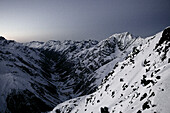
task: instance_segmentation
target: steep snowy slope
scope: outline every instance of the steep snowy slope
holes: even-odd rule
[[[170,45],[170,27],[161,32],[153,36],[149,37],[144,40],[141,44],[136,45],[128,55],[125,60],[119,62],[115,64],[112,70],[102,81],[102,83],[97,91],[89,95],[84,96],[69,100],[56,106],[52,112],[57,113],[61,113],[59,112],[66,113],[107,113],[169,113],[170,109],[169,101],[170,101],[169,94],[170,96],[170,81],[169,83],[170,77],[170,53],[169,49]]]
[[[112,69],[115,64],[119,61],[123,61],[134,47],[143,41],[143,39],[135,37],[128,33],[122,33],[120,34],[116,34],[103,41],[99,42],[93,40],[85,41],[72,41],[68,40],[63,42],[58,41],[38,42],[34,41],[29,43],[19,43],[0,37],[0,112],[10,112],[15,113],[32,112],[43,112],[48,111],[55,107],[58,104],[69,99],[88,94],[93,93],[101,82],[101,81]]]

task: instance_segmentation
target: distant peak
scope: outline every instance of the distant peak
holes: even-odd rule
[[[126,35],[130,34],[130,32],[123,32],[118,34],[121,34],[124,35],[122,34]]]
[[[27,43],[43,43],[45,42],[35,41],[32,41],[30,42]]]
[[[50,40],[45,43],[52,44],[61,44],[61,41],[51,40]]]
[[[128,36],[129,35],[134,36],[129,32],[123,32],[121,33],[116,33],[112,35],[112,37],[123,36]]]

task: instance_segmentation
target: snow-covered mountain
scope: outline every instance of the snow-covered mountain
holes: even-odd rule
[[[145,39],[134,36],[127,32],[115,34],[104,40],[99,42],[94,40],[82,41],[75,41],[67,40],[62,42],[60,41],[55,41],[51,40],[47,42],[40,42],[36,41],[25,43],[20,43],[0,37],[0,112],[23,113],[34,113],[50,111],[57,105],[57,107],[51,112],[66,112],[64,113],[73,112],[88,113],[94,112],[92,113],[100,112],[105,113],[114,111],[119,113],[120,108],[128,112],[129,106],[134,108],[134,113],[136,108],[131,105],[138,105],[138,109],[145,101],[147,97],[148,106],[151,106],[148,91],[156,93],[155,89],[151,89],[158,86],[150,84],[158,84],[160,80],[164,80],[162,76],[160,76],[163,72],[167,73],[169,58],[168,49],[169,45],[168,41],[164,41],[164,38],[161,38],[162,32],[159,33],[154,36]],[[146,97],[141,102],[135,101],[135,97],[131,97],[137,94],[137,92],[140,99],[145,92]],[[134,104],[126,104],[131,100],[137,102]],[[163,37],[168,37],[165,32]],[[166,68],[162,67],[164,64]],[[149,76],[153,73],[152,77]],[[118,102],[121,101],[122,105]]]
[[[170,27],[163,31],[153,36],[149,37],[145,39],[140,39],[140,41],[132,41],[131,45],[127,47],[128,54],[125,60],[119,60],[114,66],[111,72],[103,79],[101,84],[95,92],[91,94],[75,98],[67,101],[56,106],[51,113],[170,113],[170,107],[169,103],[170,99],[169,97],[170,93],[170,52],[169,47],[170,49]],[[126,42],[122,44],[131,44]],[[129,39],[123,38],[127,41]],[[117,36],[116,34],[112,37]],[[130,47],[132,50],[130,51]],[[102,68],[103,70],[106,68]],[[121,47],[123,46],[118,46]]]
[[[132,50],[133,46],[144,40],[142,38],[138,38],[133,36],[129,33],[125,32],[125,33],[116,34],[100,42],[94,40],[82,41],[75,41],[67,40],[62,42],[58,41],[54,41],[42,42],[35,41],[27,43],[20,43],[0,37],[0,103],[0,112],[10,112],[14,113],[33,112],[44,112],[52,110],[56,105],[67,100],[84,95],[92,93],[96,90],[101,83],[102,79],[110,72],[115,64],[120,61],[123,61]]]

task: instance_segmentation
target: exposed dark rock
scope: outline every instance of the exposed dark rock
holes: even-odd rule
[[[120,78],[120,82],[123,82],[124,81],[123,78]]]
[[[162,77],[158,76],[155,78],[159,79]]]
[[[110,85],[108,84],[107,83],[105,90],[106,92],[107,90]]]
[[[144,68],[146,66],[150,66],[149,62],[150,64],[150,61],[148,61],[145,59],[143,63]]]
[[[58,109],[57,108],[55,112],[57,113],[60,113],[60,110]]]
[[[159,72],[161,70],[159,69],[157,70],[155,70],[155,74]]]
[[[162,44],[163,42],[167,42],[170,41],[170,27],[167,28],[163,31],[162,36],[155,48],[156,48]]]
[[[138,110],[137,113],[142,113],[142,111],[140,110]]]
[[[113,99],[115,95],[115,91],[113,91],[111,96],[112,96]]]
[[[101,113],[109,113],[108,108],[109,107],[103,107],[105,108],[101,107]]]
[[[141,83],[143,86],[147,86],[148,84],[152,83],[152,85],[155,85],[156,81],[155,83],[154,81],[149,79],[149,80],[146,79],[146,75],[143,75],[143,79],[141,79]]]
[[[170,63],[170,57],[168,60],[168,63]]]
[[[167,28],[163,31],[162,36],[159,42],[159,44],[161,44],[165,41],[170,41],[170,27]]]
[[[147,95],[145,92],[141,98],[140,97],[140,101],[141,101],[148,96]]]
[[[143,105],[142,108],[143,110],[148,109],[150,108],[149,103],[147,100]]]
[[[150,96],[149,97],[149,98],[156,95],[155,94],[153,91]]]
[[[128,86],[125,82],[122,87],[123,90],[125,90]]]

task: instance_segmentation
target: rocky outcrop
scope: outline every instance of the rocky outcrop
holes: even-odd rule
[[[165,43],[169,41],[170,41],[170,27],[168,27],[163,31],[162,36],[159,41],[155,48],[158,48],[156,47],[161,46],[161,44],[165,42]]]

